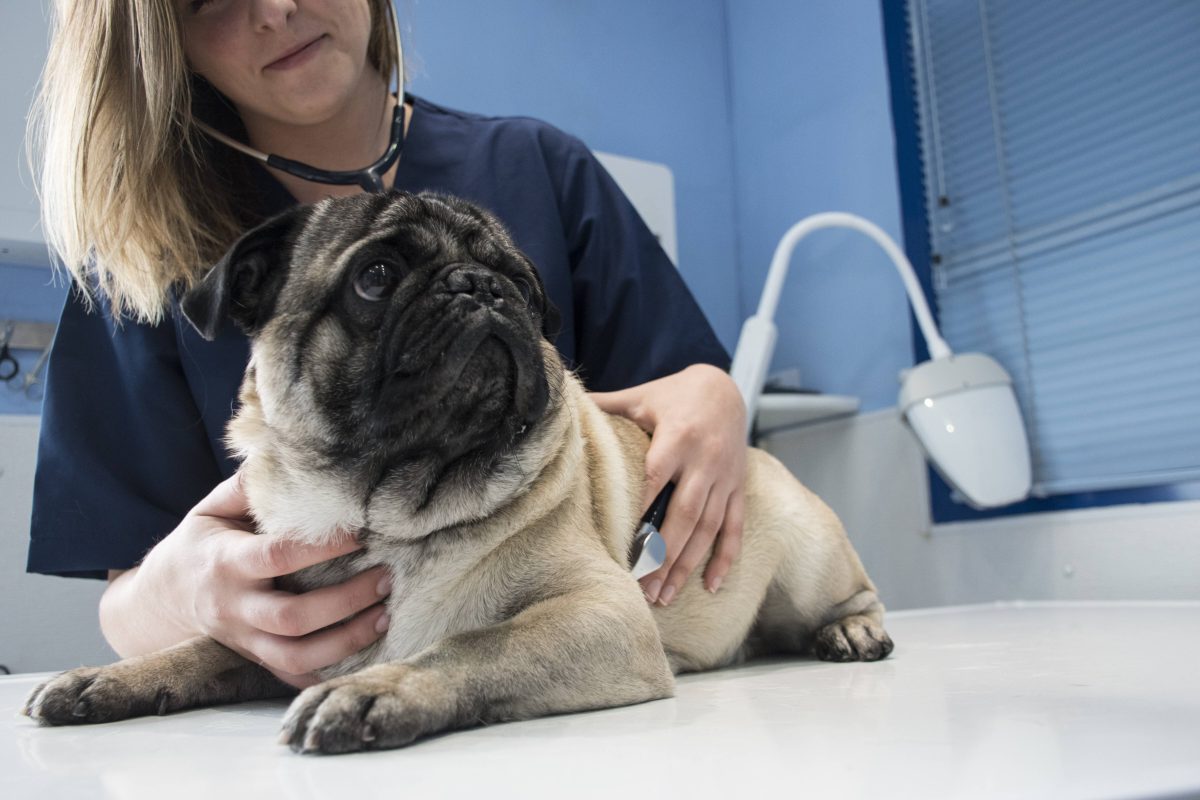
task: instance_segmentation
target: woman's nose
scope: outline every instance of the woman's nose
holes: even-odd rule
[[[250,19],[255,30],[279,30],[286,26],[287,22],[297,9],[296,0],[250,0]]]

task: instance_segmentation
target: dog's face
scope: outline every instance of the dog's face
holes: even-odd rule
[[[310,207],[297,207],[247,233],[182,301],[184,314],[206,338],[213,338],[228,315],[252,338],[252,356],[242,399],[245,406],[249,383],[265,424],[280,446],[311,460],[307,464],[351,481],[365,508],[381,488],[408,508],[424,507],[442,484],[481,485],[545,416],[563,367],[546,336],[554,333],[559,321],[536,271],[494,217],[465,201],[432,195],[396,193],[330,199]]]

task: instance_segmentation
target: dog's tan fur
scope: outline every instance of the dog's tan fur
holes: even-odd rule
[[[386,484],[365,497],[355,477],[312,455],[311,443],[327,436],[311,386],[290,379],[295,322],[288,314],[305,315],[312,287],[282,297],[277,315],[257,335],[228,442],[243,460],[243,483],[260,531],[319,542],[347,529],[361,532],[365,550],[289,576],[280,585],[297,592],[331,584],[376,564],[387,564],[396,580],[387,605],[393,623],[381,640],[320,673],[326,680],[297,697],[284,721],[283,740],[302,751],[338,752],[401,746],[429,733],[486,722],[633,703],[671,695],[674,673],[720,667],[763,653],[813,653],[830,660],[871,660],[888,655],[892,645],[882,627],[883,606],[835,515],[769,454],[753,448],[748,455],[743,549],[717,593],[705,592],[697,569],[669,607],[649,606],[629,570],[628,553],[637,526],[648,436],[630,421],[602,413],[545,340],[540,348],[551,398],[543,417],[482,488],[447,480],[420,504]],[[102,721],[286,692],[267,672],[205,638],[172,649],[97,670],[68,672],[35,691],[25,712],[48,724]],[[332,325],[317,331],[311,348],[318,360],[348,358],[345,337]]]

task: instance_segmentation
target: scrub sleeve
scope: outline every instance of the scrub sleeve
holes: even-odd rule
[[[181,519],[222,477],[191,392],[182,372],[176,330],[182,322],[173,317],[155,326],[128,322],[117,328],[103,300],[91,314],[73,287],[60,319],[47,372],[35,478],[28,571],[82,577],[107,578],[107,569],[124,569],[137,564],[153,544],[176,527]]]
[[[220,481],[237,469],[221,442],[250,349],[244,335],[228,322],[215,341],[206,343],[176,311],[159,324],[117,323],[102,298],[90,314],[74,289],[66,300],[48,367],[35,479],[28,572],[105,579],[108,569],[130,569]],[[489,209],[499,217],[536,266],[564,322],[555,345],[592,391],[627,388],[704,362],[728,369],[729,358],[673,265],[610,176],[579,141],[536,119],[471,115],[409,96],[415,107],[394,188],[410,191],[428,190],[465,197]],[[262,168],[257,170],[259,213],[270,216],[296,201]]]

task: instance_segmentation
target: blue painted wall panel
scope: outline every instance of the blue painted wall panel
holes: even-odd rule
[[[831,210],[851,212],[872,220],[903,245],[881,18],[878,0],[848,0],[836,3],[798,3],[787,0],[740,0],[728,3],[739,248],[744,316],[755,310],[777,242],[790,226],[809,214]],[[774,368],[799,367],[803,383],[826,392],[860,396],[865,411],[895,405],[899,370],[912,364],[912,339],[907,302],[897,271],[876,244],[854,231],[816,231],[798,246],[780,303]]]
[[[732,352],[742,317],[737,304],[736,245],[723,0],[574,0],[507,0],[501,4],[476,0],[398,1],[397,6],[410,64],[409,89],[436,102],[480,113],[528,115],[541,118],[581,138],[593,149],[664,163],[675,177],[680,269],[721,339]]]

